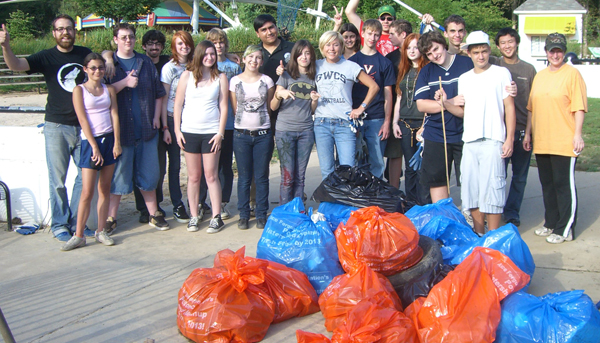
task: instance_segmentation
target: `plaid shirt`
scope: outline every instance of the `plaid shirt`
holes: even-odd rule
[[[145,141],[152,140],[159,130],[153,129],[152,124],[155,112],[155,100],[160,98],[166,95],[164,87],[160,81],[160,77],[151,59],[145,55],[134,52],[135,56],[138,73],[138,84],[136,88],[138,94],[139,104],[132,104],[133,90],[128,87],[123,88],[117,95],[118,109],[121,134],[121,144],[124,146],[130,146],[135,144],[135,131],[132,106],[140,106],[141,110],[142,134],[142,139]],[[120,59],[115,51],[113,58],[115,65],[115,76],[107,81],[110,84],[120,81],[127,77],[127,73],[121,64]]]

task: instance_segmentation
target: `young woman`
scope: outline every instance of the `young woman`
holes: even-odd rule
[[[95,240],[107,246],[114,245],[114,241],[104,232],[104,223],[107,221],[110,195],[110,188],[117,157],[121,155],[120,134],[117,102],[115,89],[111,86],[102,84],[105,72],[105,62],[101,55],[91,52],[84,60],[83,65],[88,81],[74,88],[73,93],[73,103],[82,131],[81,152],[79,166],[82,170],[82,190],[78,210],[77,226],[76,233],[66,244],[61,247],[61,251],[67,251],[87,245],[84,235],[85,224],[89,217],[91,202],[94,195],[98,171],[100,171],[100,176],[97,183],[98,191],[98,228],[95,234]]]
[[[320,95],[315,113],[314,130],[318,156],[323,180],[334,170],[334,150],[336,150],[340,165],[354,166],[355,162],[356,140],[355,133],[351,131],[349,119],[358,119],[363,113],[368,104],[372,101],[379,89],[375,81],[356,63],[341,58],[341,51],[343,44],[343,38],[337,31],[326,31],[319,40],[319,49],[325,58],[316,62],[316,79],[317,91]],[[360,106],[356,109],[352,109],[352,87],[359,81],[369,88],[367,94]]]
[[[194,51],[194,43],[191,35],[185,31],[178,31],[173,36],[171,43],[172,58],[163,68],[161,74],[161,80],[167,94],[167,100],[163,99],[162,106],[162,122],[167,124],[163,129],[163,137],[164,143],[159,143],[159,147],[164,144],[164,148],[159,150],[159,154],[168,154],[168,170],[169,190],[173,208],[173,215],[178,222],[185,223],[189,222],[190,220],[182,200],[182,194],[180,184],[180,148],[177,142],[172,141],[175,137],[175,128],[173,116],[174,110],[174,105],[178,83],[182,74],[186,69],[187,63],[193,59]],[[161,165],[161,170],[164,171],[165,165]],[[166,162],[165,158],[159,160]]]
[[[312,114],[316,108],[319,96],[316,90],[315,78],[316,72],[316,58],[314,49],[308,40],[298,40],[293,47],[290,60],[287,65],[287,69],[279,78],[274,96],[270,104],[272,111],[279,109],[279,114],[277,119],[275,137],[281,169],[280,198],[280,206],[297,197],[303,197],[304,191],[305,173],[314,142],[314,135]]]
[[[393,129],[394,136],[399,139],[399,145],[393,148],[400,150],[397,155],[404,155],[405,163],[405,191],[407,198],[414,201],[419,205],[431,204],[431,198],[428,189],[420,184],[420,170],[415,170],[409,165],[409,161],[417,150],[417,131],[422,127],[424,114],[418,110],[413,100],[416,80],[422,67],[429,63],[419,51],[417,45],[420,35],[413,33],[406,37],[401,48],[402,52],[398,70],[398,76],[396,85],[397,99],[394,110]],[[389,164],[390,170],[390,180],[399,180],[402,166],[402,157],[397,158],[390,158]]]
[[[346,59],[348,59],[360,50],[360,37],[359,32],[355,25],[351,23],[346,23],[341,26],[340,32],[343,38],[344,45],[343,56]]]
[[[218,72],[216,50],[211,41],[202,41],[196,46],[193,59],[181,76],[177,89],[174,106],[174,120],[177,143],[184,151],[188,173],[188,199],[192,217],[186,229],[191,232],[198,231],[198,205],[200,181],[204,170],[212,205],[213,215],[206,233],[216,233],[223,229],[224,224],[221,218],[221,188],[218,176],[218,166],[221,148],[227,117],[227,92],[228,84],[226,75]]]
[[[268,107],[272,100],[275,90],[273,82],[269,77],[259,72],[259,69],[263,63],[262,48],[257,45],[249,45],[243,54],[243,61],[245,68],[244,72],[232,78],[229,89],[233,108],[235,113],[234,151],[238,172],[238,205],[239,215],[238,228],[243,230],[248,229],[248,222],[250,215],[250,191],[251,179],[253,175],[256,186],[256,205],[255,209],[257,228],[261,229],[265,226],[267,213],[269,206],[268,198],[269,190],[269,165],[271,156],[268,152],[273,150],[273,142]]]

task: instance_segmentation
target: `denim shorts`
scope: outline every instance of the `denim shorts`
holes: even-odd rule
[[[147,191],[152,191],[156,189],[160,175],[158,157],[158,133],[153,138],[147,141],[137,140],[132,146],[122,146],[122,155],[118,160],[116,165],[111,187],[111,194],[120,195],[128,194],[132,192],[134,183],[140,190]]]
[[[103,164],[101,166],[97,166],[91,159],[93,153],[93,149],[91,145],[87,139],[82,139],[81,144],[81,150],[79,162],[79,167],[83,168],[100,170],[102,167],[114,164],[118,161],[115,159],[113,154],[114,142],[114,134],[111,132],[94,138],[98,146],[101,155],[103,160]]]

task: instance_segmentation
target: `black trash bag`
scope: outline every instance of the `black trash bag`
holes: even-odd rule
[[[432,288],[446,277],[450,271],[454,270],[454,266],[441,264],[437,264],[433,269],[408,283],[406,283],[403,287],[395,288],[404,308],[408,307],[415,300],[420,297],[427,297]]]
[[[360,208],[372,206],[377,206],[389,213],[395,212],[404,213],[409,209],[409,205],[405,200],[405,196],[403,192],[393,187],[386,182],[374,176],[370,173],[368,165],[357,167],[351,167],[347,165],[341,165],[325,179],[315,191],[312,197],[313,201],[337,203]]]

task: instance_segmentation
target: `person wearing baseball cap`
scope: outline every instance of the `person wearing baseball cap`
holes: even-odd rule
[[[390,5],[383,5],[378,10],[378,18],[382,26],[382,33],[377,45],[377,50],[384,56],[398,48],[393,45],[389,38],[389,33],[390,27],[393,21],[396,20],[396,10]],[[364,46],[364,39],[362,35],[363,27],[363,22],[356,11],[360,0],[350,0],[345,10],[346,15],[349,21],[357,27],[361,33],[361,45]]]
[[[533,148],[537,163],[540,182],[542,187],[545,212],[543,226],[534,231],[536,235],[545,237],[548,243],[556,244],[573,240],[575,236],[574,231],[577,218],[577,193],[575,183],[575,166],[577,158],[584,148],[584,141],[582,137],[582,130],[585,114],[588,110],[586,85],[579,71],[574,67],[564,62],[567,45],[566,37],[558,32],[547,35],[545,49],[548,62],[548,67],[540,71],[534,79],[527,108],[529,113],[525,137],[523,143],[525,149],[529,151]]]
[[[489,37],[484,31],[475,31],[469,34],[462,49],[466,50],[474,65],[473,69],[461,75],[458,80],[458,97],[462,97],[464,105],[454,114],[460,116],[462,111],[464,131],[462,135],[463,147],[461,163],[461,197],[463,209],[468,209],[473,219],[474,231],[481,236],[485,233],[485,220],[487,220],[489,231],[499,228],[505,202],[506,171],[503,159],[511,156],[513,148],[514,131],[516,123],[514,100],[506,88],[512,83],[508,68],[490,64],[489,60],[491,51]]]

